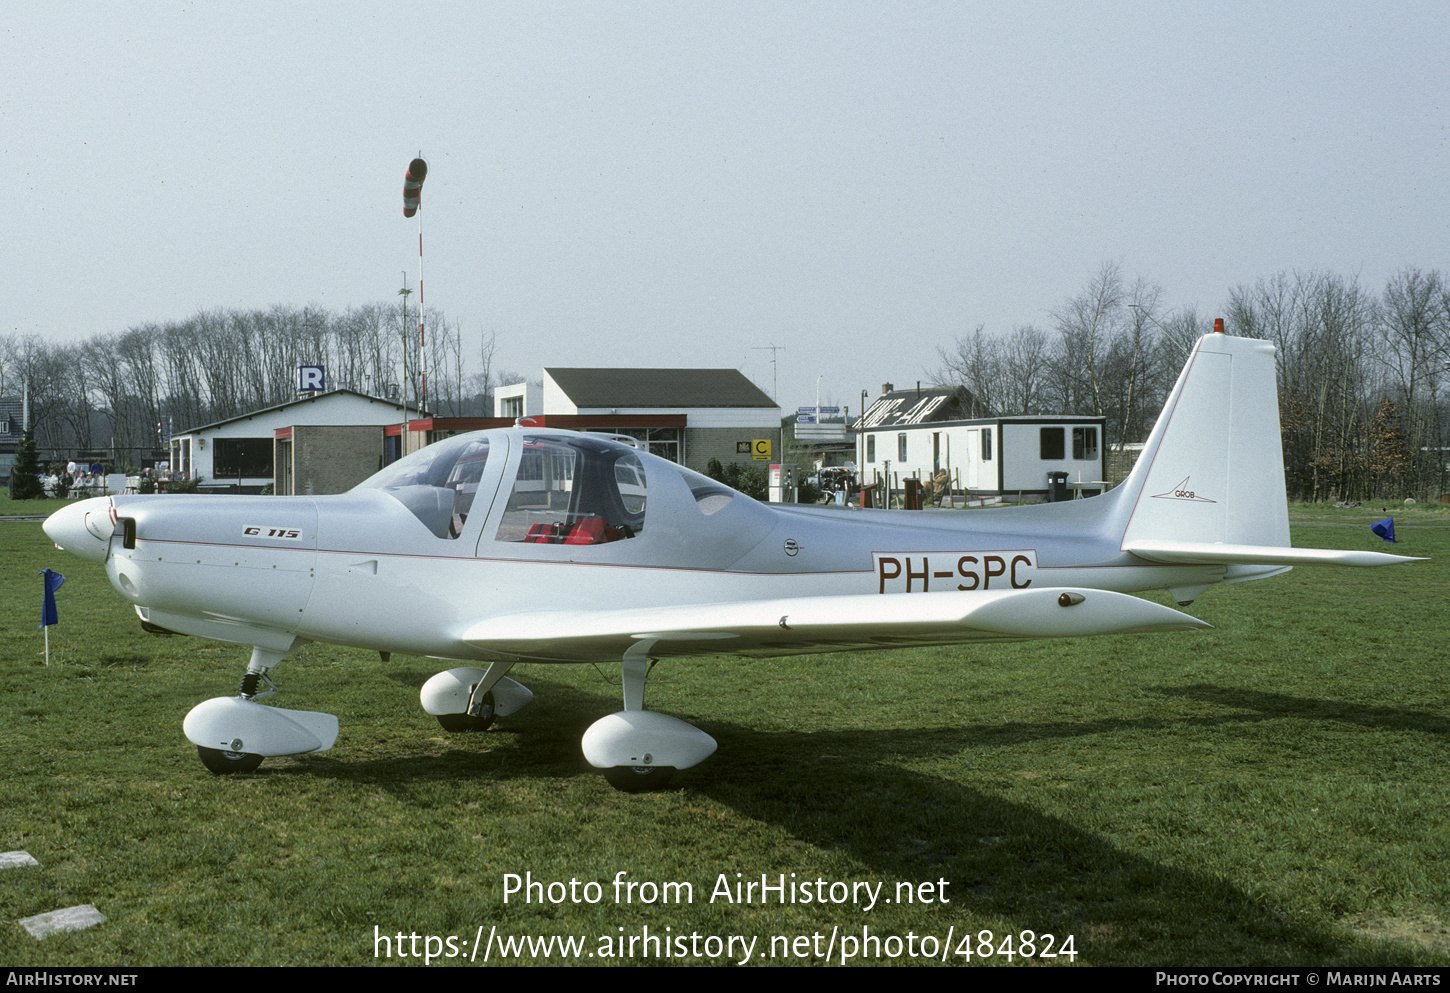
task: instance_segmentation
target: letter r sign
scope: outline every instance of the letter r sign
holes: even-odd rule
[[[325,366],[298,366],[298,391],[320,391],[325,390]]]

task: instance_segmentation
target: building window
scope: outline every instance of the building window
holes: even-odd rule
[[[652,427],[648,428],[591,428],[589,432],[624,436],[633,438],[642,443],[642,448],[652,454],[678,464],[683,464],[684,459],[682,435],[682,429],[675,427]]]
[[[215,478],[236,477],[266,478],[273,476],[273,438],[218,438],[214,441],[213,474]]]
[[[875,458],[876,436],[872,434],[867,436],[866,441],[866,446],[865,463],[875,463]]]
[[[1063,427],[1042,427],[1040,431],[1040,459],[1045,461],[1050,460],[1061,460],[1065,458],[1065,433]]]
[[[898,433],[898,462],[905,462],[907,459],[907,434],[903,433]]]
[[[992,428],[986,428],[982,431],[981,450],[981,461],[986,462],[992,460]]]
[[[1098,433],[1096,427],[1075,427],[1073,431],[1073,458],[1079,460],[1098,460]]]
[[[521,397],[511,397],[501,399],[501,416],[509,418],[521,418],[524,414],[523,406],[525,400]]]

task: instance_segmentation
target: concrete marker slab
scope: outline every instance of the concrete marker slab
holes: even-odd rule
[[[36,865],[40,865],[27,851],[12,851],[0,853],[0,869]]]
[[[18,922],[38,940],[57,933],[84,929],[104,922],[105,918],[91,905],[80,905],[22,919]]]

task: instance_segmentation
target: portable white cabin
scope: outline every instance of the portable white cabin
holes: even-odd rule
[[[1040,416],[962,418],[949,415],[971,409],[970,395],[959,390],[931,389],[883,394],[859,423],[858,456],[867,483],[890,472],[893,489],[905,478],[929,479],[945,469],[953,490],[985,495],[1049,496],[1051,473],[1066,474],[1067,495],[1093,495],[1104,490],[1106,477],[1105,419],[1100,417]]]

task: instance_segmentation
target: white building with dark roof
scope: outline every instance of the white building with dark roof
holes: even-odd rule
[[[701,472],[712,456],[724,463],[735,461],[779,462],[781,453],[781,412],[778,404],[736,369],[710,369],[564,368],[544,368],[542,389],[520,383],[495,390],[495,414],[500,417],[527,417],[537,425],[627,435],[643,441],[651,452]],[[769,442],[770,458],[757,458],[761,442]]]
[[[232,490],[256,492],[271,483],[279,494],[318,494],[343,492],[375,472],[384,465],[384,434],[390,425],[397,435],[405,412],[402,403],[341,388],[175,433],[170,440],[170,472],[178,478],[202,477],[202,490]],[[416,419],[417,410],[408,410]]]

